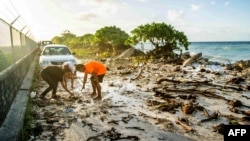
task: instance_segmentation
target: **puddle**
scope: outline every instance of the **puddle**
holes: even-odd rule
[[[250,99],[250,91],[244,91],[243,93],[242,91],[242,96],[247,97],[245,98]]]

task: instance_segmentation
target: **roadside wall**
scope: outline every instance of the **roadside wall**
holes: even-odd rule
[[[19,60],[15,63],[10,66],[6,69],[0,72],[0,116],[0,126],[1,126],[11,106],[13,101],[16,96],[17,92],[19,89],[22,83],[25,76],[28,71],[31,64],[37,54],[37,52],[38,48],[34,50],[29,54],[25,56]]]

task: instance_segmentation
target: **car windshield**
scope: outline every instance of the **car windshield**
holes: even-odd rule
[[[45,48],[42,54],[43,55],[70,55],[71,54],[68,48],[64,47],[49,47]]]

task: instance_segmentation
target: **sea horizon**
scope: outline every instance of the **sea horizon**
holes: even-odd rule
[[[192,43],[193,42],[207,42],[209,43],[214,42],[219,42],[217,43],[224,42],[250,42],[250,41],[188,41]]]
[[[241,60],[250,60],[250,41],[192,41],[188,47],[188,50],[182,50],[183,54],[185,52],[189,52],[191,56],[198,53],[202,53],[202,57],[209,59],[209,61],[213,61],[222,63],[226,63],[231,62],[229,63],[234,63]],[[155,48],[154,47],[151,43],[145,43],[142,45],[137,45],[136,48],[141,50],[145,52],[145,53]],[[180,51],[176,51],[177,54]]]

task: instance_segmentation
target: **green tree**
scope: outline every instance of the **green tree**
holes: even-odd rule
[[[62,44],[66,45],[70,48],[72,52],[76,53],[75,55],[78,57],[85,57],[92,53],[92,50],[88,51],[87,49],[91,47],[93,45],[94,39],[94,35],[92,34],[86,34],[82,36],[79,36],[79,37],[74,34],[72,34],[69,30],[65,30],[61,35],[62,36],[56,36],[52,38],[52,42],[58,44]]]
[[[56,36],[52,38],[52,43],[57,44],[61,44],[63,42],[61,37],[57,36]]]
[[[168,57],[173,58],[174,56],[174,50],[179,50],[181,53],[183,47],[186,50],[188,50],[189,43],[187,38],[185,34],[184,33],[177,30],[172,26],[164,23],[156,23],[154,22],[150,24],[141,25],[131,31],[131,35],[126,42],[126,44],[135,45],[139,43],[144,43],[149,42],[155,46],[155,49],[149,52],[148,55],[152,55],[155,57],[162,55],[166,58]]]
[[[110,45],[112,48],[112,54],[113,56],[118,54],[119,53],[118,50],[128,47],[124,45],[126,40],[128,39],[129,35],[124,31],[123,31],[119,28],[115,26],[106,26],[96,31],[95,36],[95,42],[99,44],[100,45]]]
[[[77,38],[76,35],[71,33],[69,30],[65,30],[61,35],[59,38],[59,36],[55,36],[52,40],[53,43],[63,44],[69,46],[70,48],[74,48],[76,46],[78,41],[77,42]]]
[[[79,41],[81,41],[79,43],[84,47],[88,48],[93,46],[94,44],[94,40],[95,36],[92,34],[86,34],[84,35],[79,37]]]

